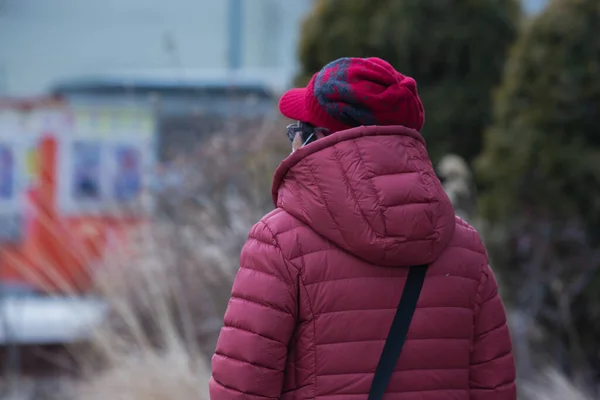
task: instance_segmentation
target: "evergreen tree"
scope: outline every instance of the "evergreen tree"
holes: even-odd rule
[[[508,47],[512,44],[517,34],[520,12],[518,0],[317,0],[313,12],[304,23],[300,48],[302,71],[297,83],[305,83],[309,77],[327,63],[339,57],[380,57],[390,62],[399,71],[416,79],[426,112],[426,121],[422,132],[427,140],[430,153],[435,160],[450,152],[461,156],[470,162],[479,152],[481,147],[481,133],[490,120],[491,91],[500,79]]]
[[[510,280],[520,306],[529,309],[532,318],[546,318],[546,326],[563,338],[555,347],[570,356],[564,360],[565,366],[574,367],[599,362],[600,347],[597,339],[600,335],[600,186],[600,134],[598,128],[598,114],[600,110],[600,42],[597,35],[600,22],[600,2],[596,0],[555,0],[529,26],[515,45],[506,69],[503,84],[496,94],[493,123],[486,134],[483,153],[476,163],[476,171],[483,186],[479,186],[483,216],[498,227],[503,227],[503,239],[491,248],[497,268],[503,267],[503,276]]]

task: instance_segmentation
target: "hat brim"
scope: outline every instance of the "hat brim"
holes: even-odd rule
[[[279,109],[282,115],[290,119],[304,122],[308,122],[307,119],[306,94],[306,88],[295,88],[284,93],[279,102]]]

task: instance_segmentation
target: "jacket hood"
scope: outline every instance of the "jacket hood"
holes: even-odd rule
[[[400,126],[363,126],[335,133],[297,150],[282,162],[275,173],[272,192],[274,204],[281,208],[310,227],[317,233],[353,255],[375,265],[404,267],[432,263],[447,246],[455,230],[455,217],[452,205],[435,174],[421,135],[415,130]]]

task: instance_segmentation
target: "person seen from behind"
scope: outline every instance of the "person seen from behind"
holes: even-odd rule
[[[387,399],[460,400],[516,400],[515,369],[505,312],[480,234],[454,214],[453,207],[434,171],[420,132],[424,122],[424,112],[415,81],[379,58],[343,58],[332,62],[314,75],[306,88],[288,90],[278,105],[283,116],[298,121],[286,129],[294,151],[276,169],[272,192],[275,208],[253,227],[241,254],[241,266],[237,274],[212,363],[210,394],[212,400],[245,399],[380,399],[385,392]]]

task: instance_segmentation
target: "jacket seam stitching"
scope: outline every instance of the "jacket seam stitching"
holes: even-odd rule
[[[470,345],[470,357],[474,349],[475,339],[475,335],[476,323],[477,315],[480,309],[481,290],[483,290],[484,282],[484,277],[487,278],[487,274],[485,270],[488,261],[487,258],[480,268],[480,277],[479,284],[477,290],[475,294],[475,302],[473,310],[473,334],[471,338]],[[472,366],[470,362],[468,371],[469,375],[470,380]]]
[[[291,285],[286,280],[274,274],[270,273],[246,266],[240,266],[240,269],[254,272],[255,273],[265,275],[263,276],[268,276],[288,285]]]
[[[313,309],[308,291],[304,282],[304,277],[302,273],[299,274],[302,289],[304,290],[306,297],[308,306],[312,317],[313,335],[312,345],[313,351],[313,364],[314,368],[313,373],[313,394],[312,398],[316,398],[317,388],[317,356],[316,333],[316,316]],[[301,254],[300,259],[302,267],[302,271],[305,271],[306,266],[302,248],[302,246],[296,237],[296,243],[298,247]]]
[[[234,391],[235,393],[246,394],[247,394],[261,398],[268,399],[278,399],[273,397],[261,395],[257,393],[249,392],[245,393],[235,388],[226,385],[221,382],[216,378],[215,378],[213,374],[212,378],[215,383],[220,386],[228,390]]]
[[[317,173],[315,169],[314,164],[307,158],[305,162],[311,173],[308,175],[312,178],[312,182],[317,189],[319,193],[319,197],[320,197],[328,212],[331,216],[333,222],[340,231],[340,234],[342,231],[341,226],[334,215],[330,207],[330,205],[322,191],[321,187],[317,178],[316,179]]]
[[[361,149],[357,142],[358,141],[351,141],[357,151],[358,156],[362,165],[369,175],[367,179],[368,183],[373,194],[379,203],[383,207],[387,207],[382,205],[381,199],[372,180],[373,176],[378,176],[372,171],[364,160],[363,154]],[[382,221],[383,225],[384,233],[386,232],[386,220],[384,215],[380,207],[378,214]]]
[[[512,355],[512,350],[510,350],[508,351],[503,353],[499,355],[495,356],[490,359],[482,361],[475,363],[470,364],[471,367],[475,367],[483,365],[503,358],[508,357]]]
[[[470,390],[487,391],[496,391],[499,389],[503,389],[506,387],[508,387],[515,384],[515,382],[516,381],[512,380],[511,381],[503,383],[500,384],[492,387],[487,388],[481,387],[475,387],[472,389]]]
[[[482,295],[481,293],[485,284],[484,280],[488,280],[488,275],[485,269],[487,265],[487,260],[480,268],[480,275],[479,284],[477,289],[476,294],[474,309],[474,315],[476,316],[480,309],[483,302],[482,299]]]
[[[298,198],[300,211],[302,218],[305,219],[308,214],[308,209],[304,200],[304,195],[303,197],[301,193],[296,193],[296,197]],[[297,182],[299,187],[303,189],[304,189],[304,182],[301,180],[297,180],[296,178],[296,182]]]
[[[277,308],[269,304],[263,303],[259,301],[244,297],[243,297],[235,293],[231,295],[231,299],[234,299],[242,302],[254,304],[272,310],[279,312],[283,314],[289,315],[291,314],[287,311],[283,309]]]
[[[226,322],[225,322],[223,326],[225,328],[242,331],[258,336],[264,339],[272,341],[280,344],[285,345],[285,343],[281,341],[265,335],[254,331],[250,329],[242,327],[238,325],[234,325],[230,323]]]
[[[302,273],[303,265],[301,269],[297,268],[291,260],[287,259],[282,250],[277,236],[266,221],[260,220],[265,227],[270,233],[273,239],[274,244],[279,251],[284,262],[287,273],[290,280],[288,287],[290,290],[294,287],[290,269],[290,265],[297,272],[299,286],[301,282],[303,287]],[[299,310],[297,315],[295,316],[295,320],[297,321],[299,317]],[[296,299],[296,304],[300,304],[300,298]],[[294,331],[297,328],[297,324],[295,321]],[[293,395],[294,399],[296,391],[294,389]],[[295,358],[294,361],[294,368],[298,368],[295,364]],[[299,247],[300,253],[302,253],[302,249]],[[303,257],[302,259],[302,263],[304,266]],[[286,358],[286,365],[288,361]],[[288,343],[288,347],[289,345],[292,343]],[[295,386],[297,383],[295,381]],[[312,314],[312,307],[311,312]],[[307,295],[308,298],[308,292]],[[309,304],[310,307],[310,301]],[[285,365],[284,368],[285,371]]]
[[[432,182],[427,170],[418,162],[421,156],[419,148],[413,143],[408,142],[405,146],[408,157],[412,164],[415,166],[416,172],[418,172],[420,179],[425,183],[425,187],[429,196],[429,204],[435,203],[439,202],[434,193],[432,189]],[[433,228],[434,224],[431,215],[431,214],[427,213],[430,223]],[[437,234],[437,230],[433,231]]]
[[[284,260],[285,269],[288,275],[289,281],[290,282],[286,282],[289,288],[293,288],[293,281],[289,267],[290,264],[297,272],[298,270],[291,261],[287,259],[283,252],[278,240],[277,236],[271,228],[266,221],[262,220],[259,222],[262,223],[265,227],[270,233],[273,239],[273,244],[277,249],[281,255],[283,262]]]
[[[505,327],[506,325],[506,321],[503,321],[502,323],[484,332],[482,332],[476,335],[477,338],[480,339],[485,336],[501,329]]]
[[[359,204],[355,188],[351,184],[344,167],[341,161],[341,157],[340,157],[335,145],[332,148],[332,153],[334,157],[335,161],[339,168],[341,173],[342,178],[344,183],[348,189],[354,204],[357,208],[362,218],[367,225],[371,230],[377,239],[381,239],[383,236],[381,233],[377,232],[373,225],[368,219],[365,214],[363,208]]]
[[[241,359],[240,358],[225,354],[221,352],[217,351],[215,353],[216,356],[224,358],[239,363],[250,365],[257,368],[269,371],[281,373],[285,372],[278,369],[267,366],[253,362]]]

